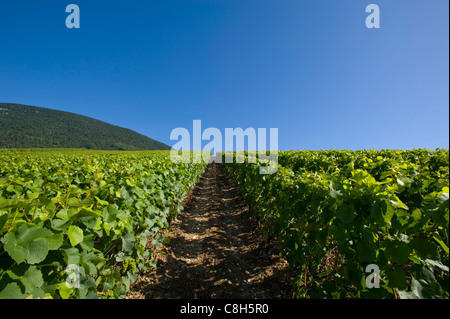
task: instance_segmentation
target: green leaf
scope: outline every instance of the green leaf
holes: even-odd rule
[[[8,214],[4,214],[0,216],[0,234],[2,233],[4,226],[6,223],[8,219]]]
[[[407,263],[409,259],[409,255],[411,251],[409,244],[403,241],[397,240],[387,240],[383,242],[383,244],[386,248],[385,253],[386,258],[391,262],[401,264],[403,265]]]
[[[438,245],[434,242],[421,238],[416,238],[411,241],[411,247],[416,250],[419,255],[422,259],[426,259],[439,260],[440,258],[438,249]]]
[[[97,274],[97,270],[96,265],[99,261],[99,259],[96,255],[95,253],[91,252],[83,251],[81,254],[80,264],[85,268],[86,272],[92,275],[96,275]]]
[[[75,246],[83,241],[83,230],[77,226],[71,225],[68,230],[68,235],[70,242],[72,246]]]
[[[449,248],[443,240],[440,235],[436,234],[434,235],[433,236],[433,237],[439,244],[446,253],[449,254]]]
[[[83,241],[80,244],[83,249],[87,251],[89,251],[93,249],[94,247],[94,235],[92,234],[90,234],[83,237]]]
[[[170,238],[168,237],[164,237],[164,243],[166,244],[170,244]]]
[[[394,200],[390,200],[390,201],[393,206],[397,208],[401,208],[406,210],[410,210],[409,209],[397,196],[394,196]]]
[[[73,247],[74,248],[70,248],[63,250],[66,256],[65,259],[67,265],[72,265],[70,264],[78,265],[80,261],[80,254],[78,249]]]
[[[400,186],[405,187],[405,186],[410,184],[414,181],[413,180],[403,175],[401,175],[397,178],[397,182]]]
[[[68,286],[66,282],[62,282],[58,284],[58,289],[62,299],[69,299],[73,292],[74,292],[74,288]]]
[[[351,205],[343,205],[339,207],[337,211],[337,217],[347,224],[351,223],[357,215],[354,209]]]
[[[1,240],[4,245],[4,248],[13,259],[19,264],[25,261],[29,253],[29,251],[27,248],[23,247],[24,243],[20,244],[18,239],[16,235],[12,232],[6,234],[2,240]]]
[[[111,223],[116,221],[117,216],[118,212],[117,208],[111,205],[110,205],[103,210],[103,218],[106,222]]]
[[[365,241],[359,241],[357,244],[357,250],[359,254],[359,260],[362,262],[366,262],[371,263],[375,262],[377,249],[376,249],[375,245],[369,243]]]
[[[24,274],[20,279],[23,284],[25,288],[26,293],[27,293],[34,296],[32,297],[42,297],[44,292],[40,289],[44,283],[43,277],[41,271],[35,266],[30,266],[30,267]]]
[[[63,242],[63,235],[61,234],[54,234],[54,235],[44,238],[44,241],[47,242],[49,251],[50,250],[56,250],[60,248],[62,246]]]
[[[74,207],[73,209],[72,207],[67,210],[68,209],[62,209],[55,215],[59,218],[65,221],[69,221],[72,217],[78,213],[78,212]]]
[[[432,271],[431,271],[425,267],[423,267],[421,271],[421,272],[417,278],[422,287],[422,294],[424,298],[429,299],[438,299],[442,298],[441,293],[441,287],[437,281]],[[447,298],[448,300],[448,295]]]
[[[411,215],[414,221],[413,223],[409,225],[410,227],[415,225],[419,223],[420,222],[422,217],[422,213],[420,209],[415,209],[412,213]]]
[[[56,218],[52,218],[51,221],[51,228],[57,231],[62,231],[66,229],[70,226],[72,222],[68,220],[67,221],[62,219]]]
[[[80,219],[85,226],[90,229],[92,229],[96,226],[97,222],[97,218],[93,216],[87,216],[80,218]]]
[[[25,260],[27,260],[29,264],[35,264],[39,263],[43,261],[47,255],[49,250],[48,245],[45,241],[41,240],[37,240],[30,243],[27,248],[29,253]]]
[[[389,269],[385,271],[386,276],[388,280],[388,287],[402,289],[400,290],[406,289],[408,284],[405,271],[401,268],[397,267],[393,270]]]
[[[18,230],[19,239],[22,241],[31,241],[45,238],[53,235],[54,234],[51,230],[43,228],[39,226],[28,226],[27,224],[23,224]]]
[[[398,292],[400,299],[422,299],[424,298],[422,294],[423,287],[422,286],[419,281],[418,281],[413,277],[415,276],[411,276],[411,289],[410,291],[400,290]]]
[[[110,231],[111,227],[109,223],[105,221],[103,224],[103,228],[108,236],[110,236]]]
[[[35,264],[44,260],[48,253],[49,247],[45,239],[54,234],[50,230],[31,226],[30,228],[27,224],[23,224],[17,231],[16,233],[11,232],[5,235],[2,240],[5,249],[12,258],[19,264],[26,261],[30,264]]]
[[[442,263],[442,262],[436,260],[426,259],[425,259],[424,263],[432,267],[436,267],[446,272],[449,272],[449,267],[443,264]]]
[[[78,198],[74,197],[72,197],[68,199],[67,204],[68,207],[80,207],[82,206],[81,202]]]
[[[24,299],[25,297],[17,283],[13,282],[14,283],[9,283],[4,289],[0,291],[0,299]]]
[[[329,191],[329,196],[336,199],[345,195],[345,190],[342,189],[336,190],[332,188],[330,192]]]
[[[395,209],[392,205],[390,201],[385,200],[382,205],[382,216],[385,223],[389,223],[394,215],[395,211]]]
[[[125,251],[130,252],[134,249],[135,237],[129,232],[123,236],[122,239],[122,249]]]
[[[408,259],[410,252],[410,248],[408,244],[404,242],[400,241],[397,242],[396,241],[391,252],[391,261],[400,264],[405,264],[407,263],[409,259]]]
[[[106,201],[102,200],[96,196],[94,196],[94,197],[100,205],[105,206],[110,204]]]

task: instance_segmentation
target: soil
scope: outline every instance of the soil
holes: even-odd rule
[[[199,299],[234,298],[257,299],[292,298],[292,286],[293,278],[286,261],[279,256],[278,248],[274,240],[266,240],[259,226],[257,219],[246,204],[238,189],[229,177],[221,164],[210,163],[198,183],[188,194],[184,202],[184,210],[171,225],[172,231],[165,234],[170,239],[170,243],[165,245],[157,257],[157,268],[140,275],[127,294],[127,298],[138,299]]]

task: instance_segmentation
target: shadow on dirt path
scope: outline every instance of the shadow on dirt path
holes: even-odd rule
[[[156,269],[140,276],[129,292],[127,298],[177,299],[182,298],[190,299],[217,298],[243,298],[254,299],[291,298],[292,292],[290,273],[287,262],[279,257],[276,245],[272,242],[267,242],[258,226],[256,218],[249,212],[249,208],[225,171],[221,164],[211,163],[197,184],[188,195],[185,201],[185,210],[171,226],[174,231],[165,233],[171,242],[163,248],[163,254],[159,254]]]

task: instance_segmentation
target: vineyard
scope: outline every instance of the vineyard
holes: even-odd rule
[[[172,164],[168,152],[158,151],[122,153],[118,152],[65,150],[61,151],[0,151],[0,298],[91,298],[99,296],[105,298],[119,298],[124,296],[131,283],[136,280],[138,273],[155,264],[151,257],[165,241],[160,231],[168,227],[168,219],[176,216],[182,209],[181,203],[186,193],[195,183],[204,170],[205,164]]]
[[[265,230],[266,235],[277,238],[283,254],[298,273],[295,282],[297,295],[301,297],[318,298],[449,298],[449,152],[445,150],[430,151],[426,150],[401,151],[386,150],[382,151],[301,151],[279,152],[279,171],[272,175],[260,175],[258,166],[267,164],[226,164],[226,168],[249,202],[257,211]],[[381,271],[378,275],[379,288],[368,287],[366,283],[366,268],[373,264]],[[237,153],[233,155],[249,157],[248,154]]]
[[[430,151],[419,149],[410,151],[391,150],[373,151],[278,151],[278,172],[270,175],[259,174],[264,162],[248,163],[249,153],[233,153],[234,157],[244,156],[243,164],[223,164],[225,170],[256,215],[265,236],[276,241],[282,257],[286,259],[295,275],[293,279],[294,296],[304,298],[449,298],[449,152],[445,150]],[[171,244],[165,234],[171,231],[170,222],[183,213],[182,202],[204,173],[207,163],[171,163],[168,151],[98,151],[61,149],[57,150],[0,150],[0,299],[13,298],[123,298],[141,273],[156,267],[156,257],[162,248]],[[380,286],[368,286],[369,268],[375,266],[380,272],[370,281]],[[202,187],[202,208],[207,214],[207,189]],[[223,196],[217,188],[214,196]],[[236,243],[240,234],[233,234]],[[192,245],[200,249],[203,245]]]

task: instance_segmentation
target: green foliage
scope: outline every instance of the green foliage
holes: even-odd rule
[[[449,152],[445,150],[430,151],[420,149],[409,151],[386,150],[380,151],[299,151],[279,152],[279,165],[277,173],[272,175],[259,175],[259,164],[226,164],[226,168],[249,202],[258,212],[266,234],[277,238],[283,254],[299,271],[296,282],[297,292],[301,297],[318,298],[448,298],[449,294],[449,198]],[[365,282],[367,274],[365,270],[368,264],[376,264],[380,270],[380,288],[367,288]]]
[[[137,277],[138,272],[155,265],[153,256],[167,240],[161,235],[161,231],[169,228],[169,220],[182,211],[181,203],[188,190],[196,183],[206,164],[173,164],[167,151],[148,151],[136,152],[69,150],[0,150],[0,298],[122,298]]]
[[[128,129],[119,127],[87,117],[71,113],[38,107],[15,104],[0,103],[0,148],[79,148],[101,150],[170,150],[169,146]]]

